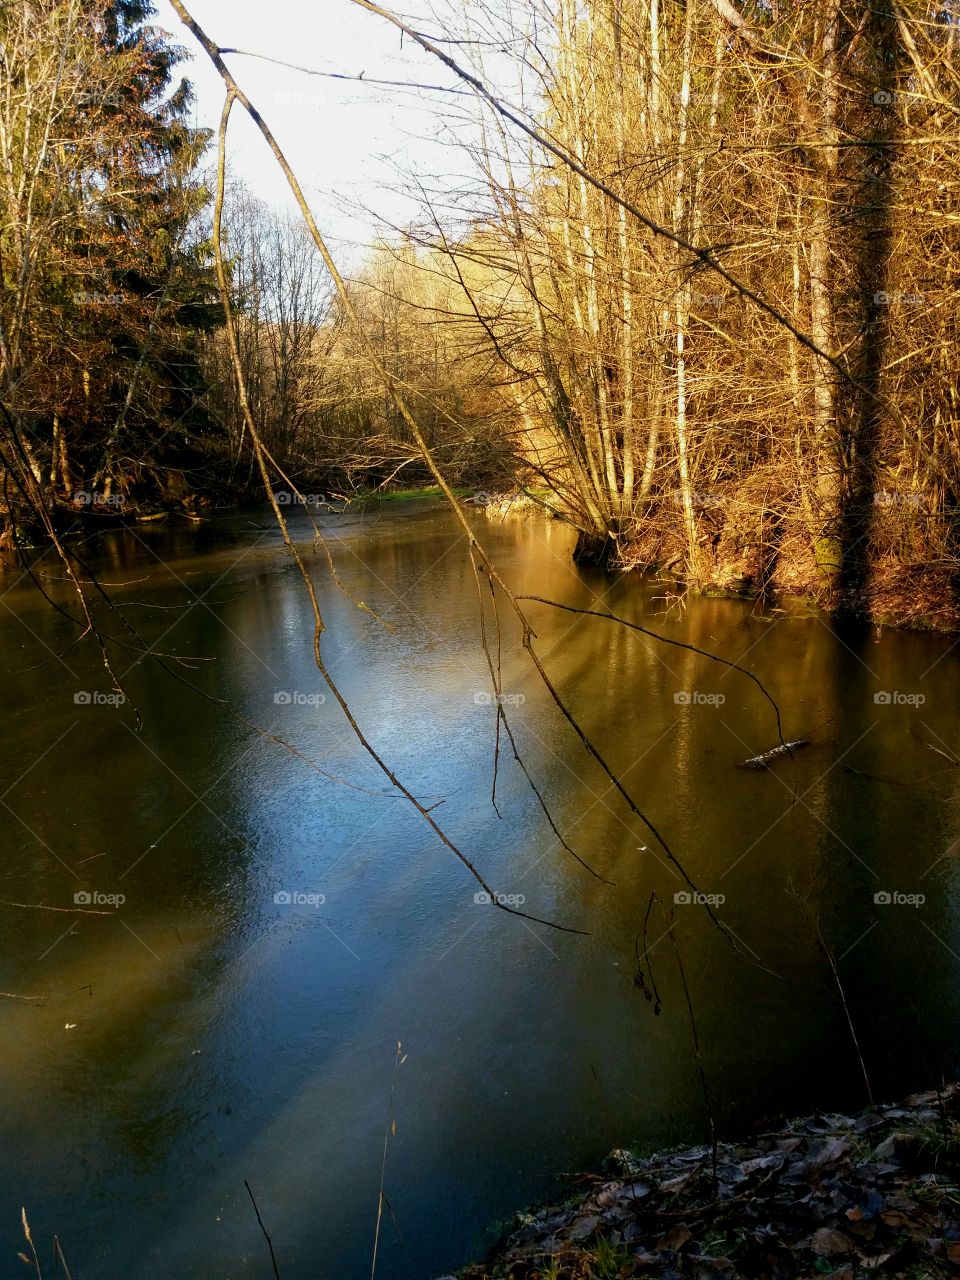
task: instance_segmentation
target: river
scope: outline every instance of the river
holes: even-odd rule
[[[832,957],[874,1094],[885,1099],[956,1072],[960,1037],[959,817],[960,649],[951,638],[838,627],[805,611],[710,599],[679,605],[664,585],[574,566],[570,530],[541,518],[501,523],[470,516],[514,589],[613,612],[748,666],[778,699],[786,735],[812,744],[767,773],[735,767],[778,741],[772,709],[749,679],[684,649],[669,648],[604,620],[528,605],[549,676],[715,910],[681,900],[687,886],[578,741],[534,674],[503,608],[503,687],[524,759],[569,844],[608,884],[562,849],[508,747],[501,751],[496,813],[491,803],[494,718],[467,547],[450,511],[431,501],[322,516],[343,589],[333,583],[299,513],[292,522],[318,575],[328,665],[373,744],[492,884],[531,914],[586,932],[584,937],[511,916],[475,900],[479,885],[366,757],[313,665],[311,609],[268,512],[240,513],[199,526],[105,531],[81,545],[117,607],[97,614],[105,630],[132,643],[112,651],[131,704],[116,706],[95,648],[22,577],[0,578],[2,885],[0,913],[0,989],[38,1001],[2,999],[2,1273],[16,1272],[23,1205],[43,1259],[57,1234],[75,1280],[228,1280],[273,1274],[244,1180],[249,1181],[285,1280],[358,1280],[369,1275],[381,1173],[385,1194],[377,1270],[380,1280],[430,1280],[481,1253],[516,1209],[551,1194],[613,1149],[704,1141],[707,1120],[678,960],[683,965],[720,1138],[737,1136],[779,1114],[863,1106],[867,1087],[828,954]],[[675,917],[675,951],[656,906],[647,926],[660,1015],[634,986],[637,941],[652,890]],[[58,605],[76,607],[50,554],[34,568]],[[122,618],[165,654],[172,674],[138,655]],[[287,742],[316,766],[253,731],[235,713]]]

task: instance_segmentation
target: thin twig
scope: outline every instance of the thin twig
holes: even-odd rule
[[[55,1261],[59,1261],[68,1280],[72,1280],[71,1274],[61,1248],[58,1237],[55,1233],[53,1240],[54,1246],[54,1257]]]
[[[384,1190],[386,1165],[389,1139],[395,1131],[394,1109],[393,1105],[398,1069],[406,1059],[406,1055],[402,1053],[402,1043],[398,1040],[393,1070],[389,1099],[387,1120],[385,1129],[378,1195],[376,1221],[371,1264],[371,1280],[375,1280],[383,1204],[386,1199]]]
[[[874,1105],[874,1097],[865,1062],[837,966],[832,954],[823,937],[818,920],[816,928],[818,943],[830,966],[838,990],[850,1033],[860,1065],[864,1080],[869,1104]]]
[[[280,1280],[280,1275],[276,1258],[270,1236],[266,1229],[261,1217],[259,1209],[248,1181],[244,1178],[244,1183],[254,1208],[258,1223],[266,1241],[267,1242],[274,1273],[276,1280]]]

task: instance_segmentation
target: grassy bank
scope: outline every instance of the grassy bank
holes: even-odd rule
[[[419,499],[443,497],[443,493],[438,485],[413,487],[378,489],[358,492],[353,500],[362,504],[378,502],[401,502]],[[453,486],[452,491],[459,498],[469,497],[474,493],[474,489]]]

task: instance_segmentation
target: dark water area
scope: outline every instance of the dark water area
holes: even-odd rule
[[[481,1253],[516,1209],[550,1195],[615,1147],[655,1148],[705,1140],[706,1119],[677,959],[656,907],[647,938],[663,1011],[657,1017],[634,984],[637,942],[652,890],[673,913],[720,1138],[744,1135],[773,1116],[864,1105],[864,1078],[825,948],[834,959],[874,1093],[887,1099],[956,1073],[960,1036],[959,820],[960,648],[950,637],[840,630],[821,618],[714,599],[678,606],[664,586],[573,565],[571,533],[555,522],[472,519],[514,589],[618,614],[747,666],[778,699],[786,735],[812,744],[769,772],[735,767],[777,741],[773,711],[752,682],[720,665],[597,619],[529,605],[539,655],[576,716],[715,909],[725,936],[592,760],[536,677],[502,605],[503,691],[524,759],[570,846],[613,885],[593,877],[561,847],[507,745],[502,743],[496,813],[490,801],[495,719],[466,539],[442,504],[417,503],[322,517],[343,589],[334,584],[299,515],[293,524],[318,578],[328,666],[373,744],[494,887],[534,915],[587,931],[582,937],[512,917],[475,900],[478,885],[366,756],[313,665],[310,603],[266,512],[189,527],[110,530],[82,546],[117,607],[96,613],[105,631],[131,642],[111,652],[130,702],[117,706],[97,651],[28,582],[9,572],[0,579],[0,677],[5,728],[0,745],[1,900],[0,941],[0,990],[44,1002],[2,1000],[0,1274],[16,1274],[23,1205],[41,1252],[57,1233],[75,1279],[269,1276],[270,1262],[243,1180],[250,1181],[286,1280],[368,1277],[387,1128],[380,1280],[429,1280]],[[57,604],[76,609],[55,560],[45,555],[34,569]],[[166,656],[167,671],[139,654],[123,620]],[[310,765],[248,725],[284,738]]]

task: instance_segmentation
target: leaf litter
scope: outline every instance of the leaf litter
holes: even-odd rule
[[[619,1150],[608,1159],[606,1173],[579,1178],[572,1198],[519,1216],[515,1228],[485,1262],[460,1271],[461,1280],[626,1280],[630,1277],[705,1280],[857,1280],[892,1276],[931,1280],[960,1275],[960,1085],[951,1084],[939,1090],[915,1094],[898,1106],[873,1106],[858,1116],[831,1114],[811,1116],[759,1135],[750,1145],[720,1145],[714,1182],[712,1150],[706,1146],[641,1159]]]

